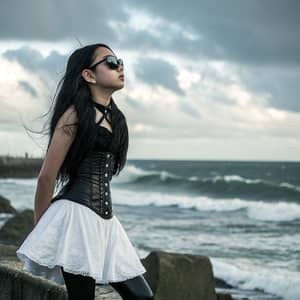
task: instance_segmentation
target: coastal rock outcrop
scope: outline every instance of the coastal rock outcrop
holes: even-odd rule
[[[25,238],[32,229],[33,229],[34,225],[34,221],[33,210],[27,209],[22,211],[15,214],[14,216],[7,220],[0,230],[0,243],[6,244],[19,245],[23,242]]]
[[[217,300],[217,296],[215,290],[215,282],[213,274],[212,264],[207,256],[166,252],[164,251],[153,251],[144,259],[142,261],[147,270],[145,277],[155,294],[155,300],[164,300],[168,299],[177,300],[197,300],[201,299],[210,300]]]
[[[0,196],[0,213],[4,213],[13,214],[17,213],[17,210],[13,207],[11,205],[9,200],[1,195]]]

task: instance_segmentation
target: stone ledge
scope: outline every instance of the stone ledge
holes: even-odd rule
[[[66,292],[64,288],[54,284],[52,284],[46,280],[32,276],[31,276],[25,272],[20,271],[14,268],[9,267],[6,265],[0,264],[0,299],[14,300],[18,299],[27,300],[37,299],[38,300],[67,300]]]
[[[18,268],[11,266],[13,262],[11,261],[0,261],[0,300],[30,300],[34,299],[37,300],[67,300],[67,294],[65,286],[59,285],[51,281],[38,276],[34,276],[24,271],[18,269],[22,264],[18,265]],[[108,285],[102,286],[96,285],[95,296],[95,300],[121,300],[121,297],[116,293],[112,287]]]
[[[215,280],[213,276],[213,271],[211,263],[208,256],[166,252],[164,251],[153,251],[145,258],[141,260],[147,271],[144,276],[153,291],[155,300],[200,300],[232,300],[233,298],[228,294],[220,293],[216,293],[215,288]],[[11,300],[67,300],[67,295],[65,286],[56,284],[54,282],[38,276],[35,276],[23,270],[23,263],[17,259],[15,253],[17,246],[0,244],[0,299]],[[121,300],[121,298],[115,290],[109,285],[96,285],[95,300]]]

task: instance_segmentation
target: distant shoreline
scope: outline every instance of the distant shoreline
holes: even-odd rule
[[[0,156],[0,178],[34,178],[38,176],[43,160],[42,158],[15,157],[11,156]]]

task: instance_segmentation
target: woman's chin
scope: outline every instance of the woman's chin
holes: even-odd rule
[[[122,89],[124,86],[124,81],[120,81],[120,83],[118,85],[119,89]]]
[[[115,92],[117,90],[118,90],[122,89],[124,86],[123,82],[122,84],[119,84],[114,87]]]

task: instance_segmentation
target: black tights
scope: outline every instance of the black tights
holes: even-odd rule
[[[66,286],[68,294],[68,300],[95,300],[95,279],[91,277],[78,274],[74,274],[64,271],[62,267],[61,268],[62,272]],[[119,294],[124,300],[153,300],[153,292],[142,274],[133,278],[120,282],[111,282],[110,284]]]

